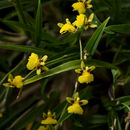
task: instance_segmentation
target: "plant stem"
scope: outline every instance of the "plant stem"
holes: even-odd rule
[[[5,102],[8,96],[9,91],[9,87],[7,87],[6,93],[4,98],[4,102]]]
[[[27,74],[24,78],[24,80],[28,78],[36,69],[33,70]]]
[[[119,53],[120,53],[122,46],[122,45],[121,43],[115,54],[113,59],[113,63],[115,63]]]
[[[17,98],[18,100],[21,95],[23,87],[21,88],[20,88],[19,92],[16,98],[16,100]]]
[[[82,53],[83,55],[82,48],[81,38],[79,38],[80,51],[80,57],[81,61],[83,58]]]
[[[78,85],[78,82],[76,80],[75,87],[74,92],[73,93],[73,97],[75,93],[76,93]]]
[[[64,107],[59,119],[58,118],[58,122],[62,117],[65,112],[66,109],[68,105],[68,103],[66,103],[65,107]],[[55,127],[56,130],[57,130],[57,129],[59,125],[58,123]]]

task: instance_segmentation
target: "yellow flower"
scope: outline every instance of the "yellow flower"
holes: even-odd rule
[[[87,84],[93,81],[94,81],[94,77],[93,74],[89,73],[95,69],[95,66],[88,67],[87,65],[85,68],[85,65],[83,61],[81,61],[81,69],[76,69],[75,72],[79,74],[81,74],[78,78],[78,82],[81,83],[87,83]]]
[[[92,0],[86,0],[88,1],[84,0],[86,1],[81,1],[77,2],[72,5],[73,9],[73,11],[78,11],[79,14],[82,14],[86,12],[86,8],[92,8],[92,4],[91,3]]]
[[[30,55],[28,61],[27,66],[28,70],[32,70],[40,64],[38,55],[34,53],[31,53],[31,57]]]
[[[90,73],[85,71],[85,72],[82,73],[82,75],[78,77],[79,84],[80,83],[87,83],[87,84],[93,81],[94,81],[94,77],[93,74]]]
[[[77,11],[76,10],[80,13],[78,14],[81,14],[86,12],[85,4],[82,2],[77,2],[72,5],[73,9],[73,11]]]
[[[73,104],[70,106],[69,106],[67,110],[68,110],[68,113],[72,113],[82,115],[83,114],[83,110],[81,106],[80,107],[79,103],[75,103]]]
[[[2,112],[1,114],[0,112],[0,118],[4,117],[3,116]]]
[[[81,106],[84,105],[88,104],[88,100],[80,100],[78,92],[74,95],[74,98],[68,97],[66,99],[68,102],[72,104],[72,105],[67,108],[69,114],[70,113],[82,115],[83,114],[83,110]]]
[[[63,34],[67,32],[75,33],[76,32],[76,28],[72,25],[68,18],[66,20],[66,24],[59,23],[57,24],[61,29],[60,28],[60,33]]]
[[[94,17],[94,13],[90,14],[90,15],[88,19],[88,21],[85,26],[86,26],[87,29],[89,27],[94,28],[98,26],[95,24],[90,23],[92,22]]]
[[[52,124],[56,124],[57,122],[57,120],[52,118],[53,117],[47,117],[46,119],[41,121],[41,124],[49,124],[47,125]]]
[[[47,116],[44,112],[43,114],[43,118],[45,118],[45,119],[41,121],[41,124],[49,125],[53,124],[52,125],[57,123],[57,120],[55,118],[55,113],[52,114],[49,110],[47,114]]]
[[[92,0],[87,0],[85,4],[86,8],[92,8],[93,7],[91,3]]]
[[[72,24],[75,26],[79,28],[80,28],[87,23],[87,18],[85,14],[81,14],[77,16],[76,19],[76,21]]]
[[[23,80],[22,76],[19,75],[14,77],[14,79],[11,73],[10,75],[9,73],[8,80],[9,83],[4,83],[3,86],[8,87],[15,87],[19,88],[23,87]]]
[[[47,55],[43,56],[40,60],[37,54],[33,53],[31,53],[31,57],[30,55],[28,61],[27,65],[27,69],[30,70],[34,70],[32,69],[36,68],[36,72],[38,76],[41,72],[43,70],[47,71],[49,69],[44,65],[46,64],[45,61],[47,60],[48,56]]]
[[[43,126],[41,126],[37,129],[40,130],[47,130],[47,128]]]
[[[21,88],[23,85],[23,81],[22,83],[23,78],[21,76],[17,76],[13,79],[12,84],[18,88]]]
[[[84,24],[84,29],[87,30],[88,28],[89,27],[94,28],[98,26],[95,24],[91,24],[92,21],[94,17],[94,16],[93,12],[89,17],[87,20],[87,16],[85,14],[81,14],[76,17],[76,21],[72,23],[74,24],[73,25],[77,27],[77,28],[81,28]]]

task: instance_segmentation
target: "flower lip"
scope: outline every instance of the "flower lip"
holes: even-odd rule
[[[83,114],[83,110],[79,103],[75,103],[73,104],[70,106],[69,106],[67,110],[68,110],[68,113],[72,113],[82,115]]]
[[[44,120],[42,120],[41,124],[56,124],[57,122],[57,120],[52,118],[53,117],[48,117]]]
[[[70,105],[67,109],[69,114],[70,113],[82,115],[83,113],[83,108],[80,106],[86,105],[88,102],[88,100],[80,100],[79,94],[80,93],[76,92],[73,97],[74,98],[68,97],[66,99],[67,101],[72,104],[73,105]],[[73,100],[73,104],[72,102]]]

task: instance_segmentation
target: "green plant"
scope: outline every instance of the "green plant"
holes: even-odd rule
[[[129,85],[130,79],[129,54],[130,52],[128,42],[130,33],[129,14],[130,2],[127,0],[122,1],[118,0],[93,1],[89,0],[78,1],[70,0],[65,1],[55,0],[46,1],[38,0],[0,0],[0,12],[2,15],[0,19],[1,28],[0,33],[0,46],[1,50],[0,57],[1,62],[0,77],[0,129],[9,129],[13,130],[30,129],[34,130],[39,128],[41,125],[41,129],[56,129],[61,130],[66,128],[76,130],[80,129],[87,130],[99,129],[100,130],[108,129],[113,130],[129,130],[130,116],[130,92]],[[58,23],[57,27],[57,21],[63,21],[62,18],[66,18],[66,24]],[[71,4],[74,9],[73,14],[71,8]],[[70,5],[70,10],[69,8],[66,4]],[[60,28],[60,34],[59,31],[58,25]],[[44,113],[42,118],[41,119],[42,113]],[[77,11],[79,14],[76,16]],[[74,69],[76,73],[73,72]]]

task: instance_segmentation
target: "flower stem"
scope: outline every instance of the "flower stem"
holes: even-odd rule
[[[63,109],[59,119],[57,120],[59,121],[61,119],[65,112],[68,105],[68,103],[66,103],[65,107]],[[57,130],[59,125],[58,123],[55,127],[56,130]]]
[[[73,96],[74,96],[77,90],[78,85],[78,81],[76,81],[75,86],[74,93],[73,91]]]
[[[83,59],[83,55],[82,48],[81,38],[79,38],[80,51],[80,59],[82,60]]]
[[[20,88],[19,92],[16,98],[17,99],[19,99],[22,93],[23,88],[24,87]]]
[[[33,69],[32,71],[27,74],[24,78],[24,80],[28,78],[36,69]]]

